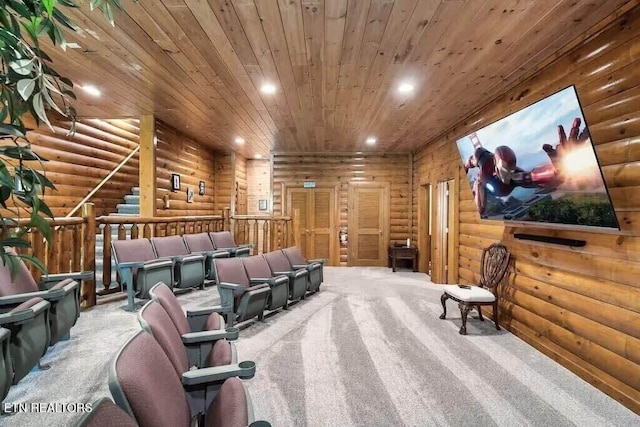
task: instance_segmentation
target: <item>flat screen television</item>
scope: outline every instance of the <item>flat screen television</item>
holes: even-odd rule
[[[605,185],[586,121],[574,85],[562,90],[510,115],[457,140],[457,145],[478,210],[482,218],[506,221],[518,221],[602,227],[620,229]]]

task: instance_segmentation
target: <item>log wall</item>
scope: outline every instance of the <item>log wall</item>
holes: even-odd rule
[[[270,189],[271,175],[271,164],[270,160],[262,159],[251,159],[247,161],[247,203],[249,215],[267,215],[271,208],[271,193]],[[259,200],[267,200],[269,210],[263,211],[259,211]]]
[[[218,156],[208,149],[178,132],[162,122],[156,121],[156,130],[158,141],[156,153],[156,194],[157,216],[176,216],[211,215],[221,213],[216,209],[215,196],[215,161]],[[181,178],[181,190],[176,192],[171,192],[171,173],[178,173]],[[192,203],[187,203],[187,191],[189,187],[194,193],[194,199]],[[205,195],[198,194],[200,180],[205,182]],[[169,209],[164,209],[163,198],[168,194],[170,201]],[[222,154],[223,159],[228,157]]]
[[[477,284],[482,249],[493,242],[502,241],[515,257],[513,271],[501,290],[500,322],[512,332],[636,412],[640,413],[640,254],[640,104],[640,8],[635,8],[591,37],[584,37],[580,43],[531,77],[486,106],[438,140],[429,143],[415,154],[414,171],[413,224],[418,224],[417,196],[421,185],[456,177],[459,198],[458,249],[459,282]],[[525,107],[571,84],[575,84],[622,231],[610,233],[590,231],[505,226],[501,222],[481,220],[476,210],[455,144],[456,139]],[[516,240],[512,235],[520,232],[587,240],[586,247],[578,248]],[[414,226],[414,240],[419,237]]]
[[[305,181],[314,181],[318,184],[339,184],[339,210],[336,214],[339,219],[339,227],[346,227],[348,222],[347,200],[349,182],[389,182],[391,191],[390,222],[390,240],[405,240],[409,236],[411,201],[411,156],[407,154],[394,155],[364,154],[309,154],[302,156],[296,154],[276,153],[273,157],[273,208],[275,214],[285,214],[282,207],[286,205],[286,200],[283,201],[283,185],[302,188]],[[340,264],[347,265],[347,247],[340,247]]]
[[[230,153],[225,154],[216,154],[214,161],[215,180],[214,185],[214,209],[216,214],[227,208],[231,208],[234,191],[234,155]]]
[[[45,174],[55,184],[57,191],[46,190],[44,199],[56,217],[66,215],[138,145],[139,123],[134,119],[120,120],[81,119],[77,122],[75,135],[67,135],[70,123],[60,122],[54,126],[55,133],[44,126],[28,133],[28,138],[31,142],[33,150],[39,155],[49,160],[44,163]],[[138,184],[138,158],[137,154],[120,169],[119,173],[104,185],[90,200],[95,206],[96,215],[100,216],[116,210],[116,205],[123,202],[123,197],[131,192],[131,188]],[[30,167],[40,169],[39,163],[31,162]],[[14,216],[11,212],[5,211],[3,215]],[[80,216],[79,210],[74,216]]]

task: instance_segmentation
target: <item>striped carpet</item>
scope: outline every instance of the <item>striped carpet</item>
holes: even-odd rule
[[[474,315],[468,322],[468,336],[459,336],[460,316],[456,306],[449,300],[449,320],[439,320],[441,291],[422,274],[378,268],[335,268],[327,267],[321,292],[293,305],[289,311],[274,313],[242,330],[237,345],[240,360],[254,360],[257,364],[257,376],[247,382],[257,418],[270,421],[274,426],[431,425],[459,425],[622,426],[640,425],[639,417],[506,331],[496,331],[491,321],[480,322]],[[138,327],[134,316],[121,310],[122,302],[98,307],[82,314],[70,341],[58,344],[48,352],[45,361],[54,363],[50,370],[31,373],[12,389],[4,403],[37,402],[86,403],[108,394],[107,382],[109,361],[116,348]],[[0,419],[0,424],[10,426],[67,426],[79,415],[71,412],[40,413],[23,412]],[[217,291],[209,289],[180,296],[186,307],[205,306],[217,299]]]

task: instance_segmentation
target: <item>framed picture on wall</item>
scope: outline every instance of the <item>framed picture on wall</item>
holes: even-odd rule
[[[203,181],[199,181],[199,195],[205,195],[205,182]]]
[[[180,181],[180,175],[176,173],[172,173],[171,176],[171,191],[175,191],[173,192],[179,191],[181,186]]]
[[[260,199],[259,202],[259,209],[260,211],[264,211],[268,210],[268,200],[264,199]]]
[[[194,192],[192,188],[190,187],[188,187],[187,190],[187,203],[193,203],[194,199]]]

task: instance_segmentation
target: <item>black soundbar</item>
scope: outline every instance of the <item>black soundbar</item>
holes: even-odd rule
[[[586,245],[586,240],[580,240],[563,238],[555,237],[540,235],[536,235],[520,233],[515,233],[514,238],[525,240],[529,240],[563,245],[575,247],[582,247]]]

